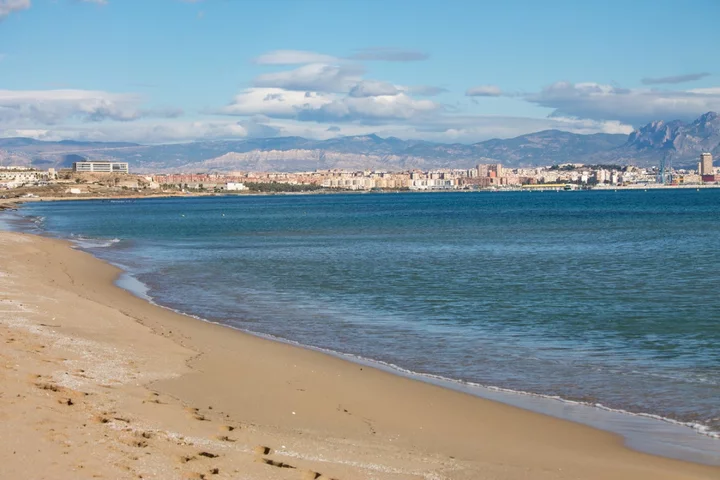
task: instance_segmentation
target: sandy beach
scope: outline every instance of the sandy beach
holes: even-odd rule
[[[268,340],[178,314],[151,304],[113,285],[120,270],[73,248],[66,242],[17,233],[0,233],[0,477],[32,479],[137,478],[180,479],[610,479],[720,479],[720,469],[633,452],[615,435],[405,378],[306,349]]]

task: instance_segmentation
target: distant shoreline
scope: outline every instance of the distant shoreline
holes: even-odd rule
[[[226,197],[261,196],[295,196],[318,195],[332,195],[345,194],[349,195],[370,194],[389,194],[406,193],[410,194],[473,193],[504,193],[556,191],[561,190],[557,187],[548,186],[544,189],[542,183],[529,188],[516,188],[473,190],[389,190],[377,191],[355,190],[330,190],[299,192],[262,192],[228,193],[192,192],[186,193],[170,193],[139,195],[124,194],[120,195],[71,195],[65,196],[0,198],[0,210],[17,208],[16,206],[25,203],[63,201],[118,200],[135,200],[173,198]],[[572,190],[575,192],[608,191],[668,190],[716,189],[720,188],[720,184],[694,185],[673,185],[649,184],[647,185],[606,186]]]

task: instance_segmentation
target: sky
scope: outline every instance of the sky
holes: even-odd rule
[[[128,141],[150,143],[298,135],[316,139],[367,134],[444,142],[472,143],[492,138],[508,138],[548,128],[581,133],[626,133],[653,120],[691,120],[708,111],[720,111],[720,23],[720,0],[637,0],[633,1],[505,0],[0,0],[0,137],[23,136],[46,140]]]

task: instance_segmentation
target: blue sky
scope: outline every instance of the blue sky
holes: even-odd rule
[[[30,136],[43,139],[127,140],[152,143],[255,136],[299,135],[317,138],[372,133],[447,142],[471,142],[553,128],[583,133],[624,133],[652,120],[692,119],[709,110],[720,110],[720,77],[717,69],[720,7],[718,0],[581,2],[577,1],[277,0],[0,0],[0,136]]]

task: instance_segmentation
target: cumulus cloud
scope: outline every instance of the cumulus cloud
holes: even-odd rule
[[[429,58],[429,54],[421,51],[395,48],[389,47],[373,47],[359,50],[348,58],[353,60],[370,61],[408,62],[425,60]]]
[[[352,97],[356,97],[360,98],[365,97],[391,95],[396,95],[400,93],[400,90],[395,86],[389,83],[385,82],[370,80],[366,80],[358,83],[350,90],[349,95]]]
[[[229,115],[249,116],[256,115],[264,115],[275,118],[293,118],[297,116],[299,110],[307,108],[311,109],[320,107],[333,101],[329,96],[313,92],[306,92],[287,90],[276,88],[250,88],[244,90],[237,95],[230,104],[220,109],[217,113]]]
[[[641,81],[644,85],[663,84],[676,84],[694,81],[710,76],[710,73],[692,73],[694,74],[676,75],[677,76],[657,77],[653,78],[647,77],[642,79]]]
[[[671,91],[647,89],[628,89],[595,83],[582,83],[558,82],[545,88],[541,92],[524,95],[526,100],[537,105],[553,109],[552,117],[568,117],[604,121],[618,121],[624,124],[637,125],[660,119],[673,119],[690,120],[710,110],[720,110],[720,93],[713,89],[701,89],[685,91]]]
[[[0,90],[0,125],[5,124],[30,123],[44,125],[54,125],[65,121],[78,120],[86,122],[115,121],[131,121],[147,116],[155,116],[173,118],[181,115],[183,111],[176,109],[144,110],[140,108],[142,99],[134,94],[118,94],[101,91],[77,90],[56,90],[32,91]]]
[[[261,55],[254,60],[254,63],[261,65],[294,65],[299,64],[328,63],[335,63],[338,59],[332,56],[309,51],[291,50],[275,50]]]
[[[15,137],[20,136],[49,141],[56,141],[68,139],[82,141],[96,141],[100,142],[119,141],[125,141],[148,144],[180,142],[202,139],[244,138],[248,136],[248,129],[239,122],[229,121],[195,121],[185,122],[171,121],[136,122],[130,123],[79,124],[58,125],[46,128],[30,129],[4,129],[0,127],[0,137]]]
[[[15,12],[23,10],[30,8],[31,4],[31,0],[0,0],[0,21]]]
[[[381,94],[383,89],[387,89],[388,85],[376,85],[370,82],[370,86],[360,87],[374,90],[358,91],[355,95],[329,94],[308,91],[303,92],[273,88],[253,88],[247,89],[238,94],[231,103],[215,113],[243,116],[262,115],[272,118],[319,122],[380,122],[393,120],[404,121],[441,110],[442,106],[429,100],[417,100],[398,90],[394,90],[391,94]]]
[[[497,97],[502,95],[502,90],[498,86],[492,85],[480,85],[467,89],[465,94],[466,96],[475,97],[481,96],[482,97]]]
[[[405,121],[417,118],[442,109],[440,105],[429,100],[416,100],[403,93],[393,95],[374,96],[360,97],[346,97],[338,98],[317,108],[303,108],[298,114],[298,119],[306,121],[335,122],[384,123],[388,121]]]
[[[322,121],[271,118],[259,115],[237,120],[212,119],[191,121],[171,119],[151,120],[140,120],[133,122],[113,122],[66,124],[24,129],[0,126],[0,137],[22,136],[47,140],[126,141],[142,143],[160,143],[233,138],[282,136],[297,136],[319,139],[326,139],[341,135],[363,135],[373,133],[383,136],[393,136],[406,139],[422,138],[430,141],[471,143],[492,138],[506,138],[548,129],[557,129],[580,133],[627,133],[633,128],[612,122],[558,118],[534,118],[481,115],[448,115],[441,111],[436,114],[414,117],[410,123],[397,118],[374,122],[344,122],[340,124],[329,124]]]
[[[338,65],[315,63],[302,66],[292,70],[263,74],[256,77],[253,83],[255,87],[272,88],[300,91],[339,92],[347,92],[355,85],[361,81],[362,67],[355,65]]]

